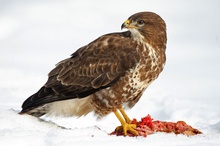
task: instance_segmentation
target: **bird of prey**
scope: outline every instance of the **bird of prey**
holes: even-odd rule
[[[163,69],[166,59],[165,55],[167,38],[166,33],[166,25],[164,20],[158,15],[152,12],[139,12],[131,16],[121,25],[121,29],[126,28],[128,31],[107,34],[100,37],[88,44],[80,48],[68,58],[59,62],[53,70],[49,73],[47,82],[41,87],[39,91],[34,94],[24,101],[20,114],[27,114],[39,117],[44,115],[63,116],[75,116],[79,117],[87,114],[93,111],[98,118],[101,118],[112,112],[113,112],[119,120],[121,124],[116,130],[122,130],[126,136],[128,131],[136,135],[138,134],[135,126],[127,115],[124,110],[125,107],[132,108],[138,101],[147,87],[157,78]]]

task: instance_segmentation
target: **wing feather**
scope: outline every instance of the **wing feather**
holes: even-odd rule
[[[139,56],[136,50],[137,44],[131,40],[130,35],[127,34],[131,32],[124,32],[122,33],[118,33],[108,34],[103,36],[99,38],[87,45],[79,49],[74,53],[73,53],[71,58],[66,59],[57,64],[55,68],[50,72],[48,80],[44,86],[35,94],[30,97],[23,103],[22,107],[24,112],[29,110],[35,107],[43,105],[52,102],[69,99],[78,98],[82,98],[94,93],[105,88],[112,86],[125,74],[127,70],[135,66],[135,65],[139,60]]]

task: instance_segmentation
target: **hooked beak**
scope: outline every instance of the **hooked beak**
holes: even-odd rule
[[[130,20],[126,20],[121,26],[121,29],[125,28],[129,29],[130,28],[137,28],[137,26],[131,25]]]

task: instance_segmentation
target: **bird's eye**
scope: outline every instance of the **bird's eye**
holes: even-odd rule
[[[138,20],[137,23],[139,25],[143,25],[145,22],[142,20]]]

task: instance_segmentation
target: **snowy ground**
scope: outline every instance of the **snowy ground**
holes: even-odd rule
[[[115,0],[107,1],[99,0],[87,1],[83,0],[77,1],[66,0],[62,1],[44,1],[11,0],[9,1],[0,1],[0,107],[0,145],[20,145],[24,146],[34,145],[38,146],[51,145],[96,145],[100,144],[107,145],[160,145],[196,146],[194,145],[207,146],[220,145],[220,71],[220,8],[220,0],[214,0],[210,1],[200,0],[187,1],[165,0]],[[158,79],[147,90],[140,101],[133,109],[128,111],[129,115],[138,119],[149,114],[156,119],[176,122],[179,120],[183,120],[194,127],[202,131],[204,134],[191,137],[180,135],[157,133],[144,138],[140,137],[136,138],[110,136],[108,135],[119,123],[115,116],[112,114],[100,121],[96,121],[92,114],[81,118],[58,118],[46,119],[57,123],[60,127],[55,124],[43,122],[36,118],[28,115],[24,116],[16,114],[21,110],[20,106],[24,100],[39,89],[47,80],[47,74],[54,66],[59,61],[66,58],[78,48],[93,40],[102,34],[119,31],[121,25],[130,15],[140,11],[154,11],[163,17],[167,24],[168,37],[167,56],[167,63],[163,72]]]

